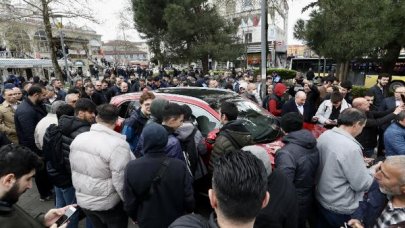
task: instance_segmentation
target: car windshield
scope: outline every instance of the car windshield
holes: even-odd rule
[[[281,132],[279,126],[279,122],[277,118],[273,116],[265,114],[263,110],[250,100],[244,99],[239,96],[230,96],[220,99],[209,99],[205,101],[213,108],[218,111],[221,103],[226,102],[230,102],[236,104],[239,112],[238,119],[242,119],[245,126],[251,133],[255,142],[270,142],[276,139],[281,136]]]
[[[267,113],[257,105],[251,101],[243,98],[236,93],[226,90],[217,90],[201,88],[196,89],[186,88],[179,88],[169,88],[161,89],[157,92],[164,93],[171,93],[195,97],[205,101],[215,110],[218,111],[222,102],[228,102],[235,103],[238,108],[239,114],[238,118],[243,120],[245,126],[251,131],[253,138],[256,142],[268,142],[273,141],[282,135],[279,126],[279,120],[275,117]]]

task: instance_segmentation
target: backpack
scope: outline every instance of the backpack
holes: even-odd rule
[[[47,129],[45,135],[44,134],[43,147],[43,151],[45,159],[45,161],[50,162],[53,168],[57,170],[60,170],[64,168],[65,159],[64,159],[62,147],[62,128],[55,124],[51,124]]]
[[[190,135],[186,138],[185,139],[180,141],[181,147],[187,164],[189,171],[193,177],[194,177],[197,167],[199,160],[199,156],[194,138],[197,131],[197,127],[194,127],[194,129]]]

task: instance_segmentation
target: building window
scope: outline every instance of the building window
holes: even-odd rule
[[[251,43],[252,41],[252,33],[246,33],[245,36],[245,43]]]

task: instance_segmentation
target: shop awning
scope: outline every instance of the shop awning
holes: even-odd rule
[[[13,68],[52,68],[53,66],[51,60],[47,59],[23,59],[9,58],[3,59],[5,58],[0,58],[0,69]],[[59,65],[62,67],[65,65],[64,60],[58,60]],[[72,65],[70,61],[68,61],[68,65]]]

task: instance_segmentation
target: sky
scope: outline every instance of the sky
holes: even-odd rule
[[[121,14],[125,15],[128,19],[130,24],[133,16],[128,12],[123,12],[124,6],[128,4],[128,0],[101,0],[94,4],[93,4],[92,8],[94,8],[95,16],[102,23],[98,24],[87,23],[88,26],[92,28],[98,33],[102,35],[102,41],[105,41],[117,39],[123,39],[124,37],[123,31],[118,28],[119,20],[119,15]],[[296,21],[301,18],[304,19],[308,19],[309,10],[303,14],[301,13],[301,9],[305,6],[312,2],[314,0],[288,0],[289,6],[288,34],[288,44],[301,44],[302,42],[293,38],[293,28]],[[141,41],[139,34],[135,29],[129,29],[125,31],[125,39],[133,41]]]

